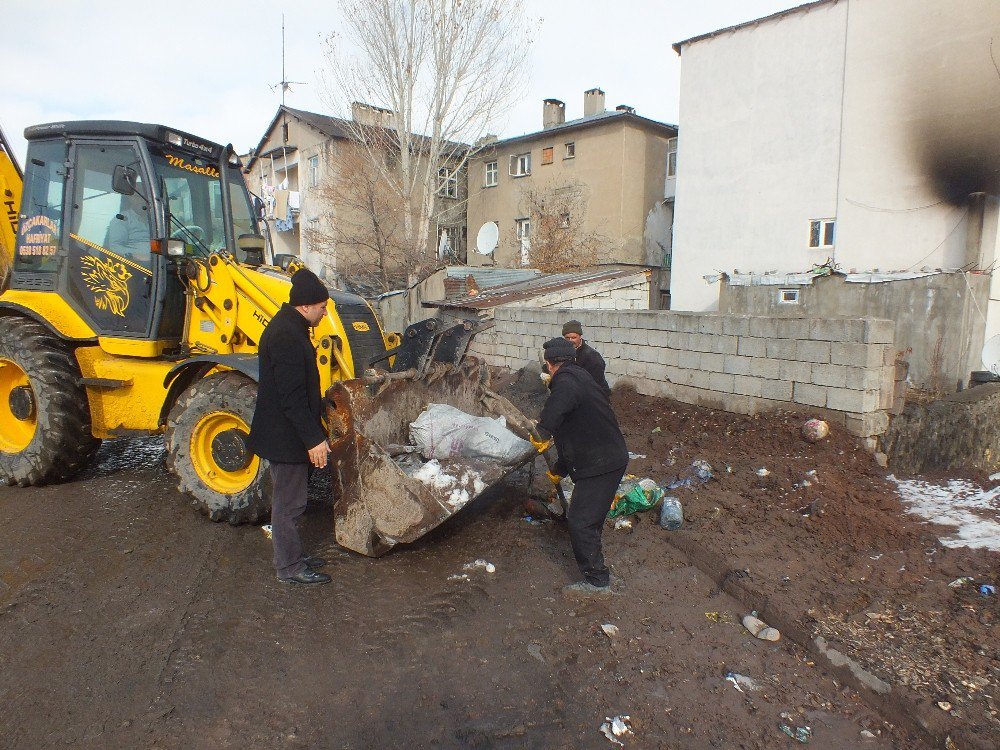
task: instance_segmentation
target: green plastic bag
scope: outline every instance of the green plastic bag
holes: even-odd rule
[[[623,481],[617,492],[611,508],[608,514],[608,518],[628,515],[654,508],[665,497],[665,490],[656,485],[652,480],[645,479],[640,482],[629,480]]]

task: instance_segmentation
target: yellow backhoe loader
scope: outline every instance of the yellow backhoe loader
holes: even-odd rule
[[[0,297],[0,479],[11,485],[35,485],[66,480],[85,466],[103,438],[164,433],[168,464],[180,487],[211,520],[239,523],[256,521],[269,511],[269,473],[245,443],[257,393],[257,342],[270,319],[289,296],[289,273],[267,263],[268,251],[234,150],[165,126],[117,121],[86,121],[37,125],[25,130],[28,147],[20,206],[21,176],[5,141],[0,152],[0,184],[7,213],[0,240],[10,271],[7,288]],[[369,303],[357,296],[332,289],[327,315],[313,333],[323,393],[337,382],[361,377],[369,368],[380,367],[397,380],[420,378],[433,369],[461,364],[475,327],[466,323],[440,329],[434,319],[412,325],[401,335],[384,333]],[[359,551],[376,554],[391,545],[370,522]],[[356,518],[369,511],[344,509]]]

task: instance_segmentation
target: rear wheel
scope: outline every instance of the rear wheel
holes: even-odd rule
[[[257,395],[257,384],[239,373],[225,372],[212,375],[196,382],[183,393],[169,413],[166,434],[167,466],[177,476],[179,489],[193,497],[193,504],[213,521],[227,521],[232,524],[253,523],[266,516],[270,509],[271,481],[266,462],[249,452],[247,440]]]
[[[91,420],[86,392],[80,381],[79,368],[68,346],[39,323],[19,317],[2,317],[0,321],[0,476],[7,484],[38,485],[66,480],[74,475],[86,465],[101,442],[91,434]]]

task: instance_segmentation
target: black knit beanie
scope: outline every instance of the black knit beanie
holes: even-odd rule
[[[326,287],[313,272],[304,268],[295,272],[291,278],[292,286],[289,299],[289,304],[294,307],[324,302],[329,299],[329,293]]]
[[[576,351],[571,342],[560,337],[551,339],[543,344],[543,355],[545,360],[557,363],[571,361],[575,360]]]
[[[582,326],[580,322],[575,320],[570,320],[563,325],[562,330],[562,335],[564,336],[568,333],[573,333],[582,336],[583,332]]]

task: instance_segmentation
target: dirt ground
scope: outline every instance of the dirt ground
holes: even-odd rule
[[[825,671],[788,638],[771,644],[751,638],[738,622],[745,610],[671,543],[668,534],[682,535],[727,557],[757,586],[799,613],[801,626],[838,644],[894,686],[909,674],[915,694],[951,725],[988,738],[998,737],[992,698],[997,685],[996,602],[946,584],[958,575],[998,576],[997,556],[942,548],[930,527],[904,516],[883,473],[850,437],[837,434],[813,447],[797,438],[798,416],[739,417],[620,392],[613,399],[635,454],[632,472],[667,483],[697,457],[711,462],[717,477],[696,491],[681,489],[687,522],[679,532],[663,531],[648,512],[628,532],[605,528],[606,555],[621,583],[610,604],[581,604],[562,599],[559,588],[577,577],[563,524],[525,521],[527,478],[522,475],[488,493],[425,539],[375,561],[342,551],[332,541],[328,485],[317,476],[303,530],[308,549],[329,559],[332,585],[298,589],[276,583],[269,563],[270,543],[259,528],[211,524],[188,506],[165,471],[159,440],[107,442],[87,474],[64,486],[0,490],[0,683],[1,747],[278,747],[613,748],[598,729],[608,716],[629,715],[634,735],[622,738],[628,748],[798,748],[778,727],[811,727],[814,748],[912,748],[920,745],[905,729],[888,724],[856,691]],[[498,384],[530,413],[539,395],[521,378]],[[741,692],[724,678],[731,672],[749,676],[758,689]],[[494,563],[496,573],[462,568],[478,558]],[[813,467],[820,482],[792,490]],[[954,705],[954,717],[931,703],[945,698]],[[617,625],[617,636],[605,635],[603,624]],[[448,580],[466,571],[470,580]]]

